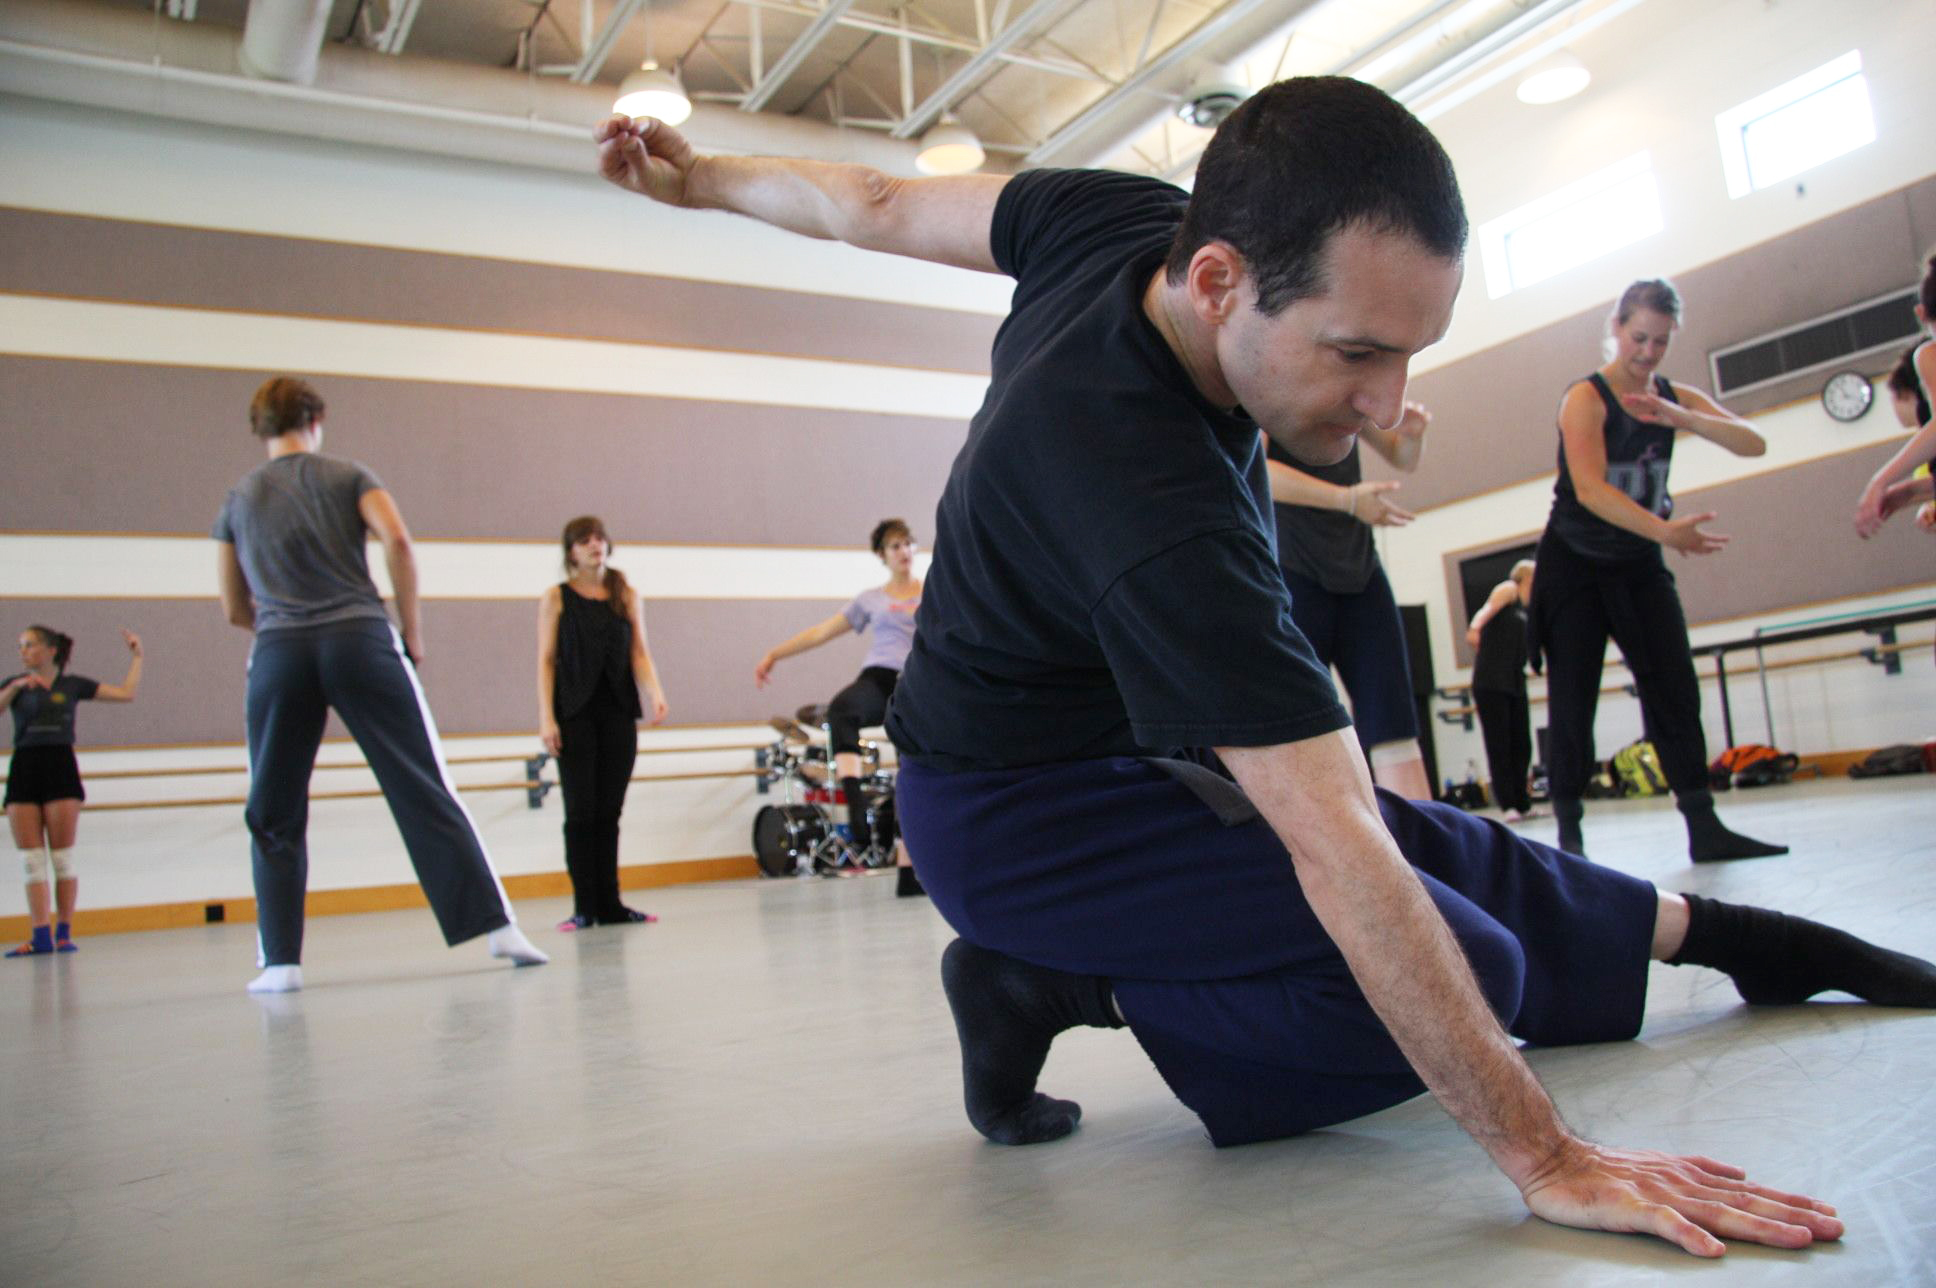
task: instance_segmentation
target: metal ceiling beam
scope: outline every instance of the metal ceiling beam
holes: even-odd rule
[[[874,16],[849,12],[837,21],[841,27],[909,41],[916,44],[948,49],[973,55],[982,47],[973,40],[909,24],[905,28]],[[1051,59],[1008,51],[1001,56],[1002,62],[1089,82],[1109,85],[1114,83],[1071,61]],[[729,0],[734,4],[756,12],[765,11],[810,18],[819,13],[818,9],[788,0]]]
[[[906,139],[918,136],[969,91],[1010,48],[1040,28],[1051,26],[1084,0],[1037,0],[1034,4],[995,35],[957,71],[906,116],[892,132],[893,137]]]
[[[372,48],[382,53],[393,55],[401,54],[421,6],[422,0],[393,0],[388,12],[385,25],[372,44]]]
[[[1125,111],[1146,119],[1148,112],[1144,99],[1172,94],[1166,83],[1191,60],[1226,39],[1244,39],[1250,26],[1287,21],[1290,15],[1310,7],[1309,3],[1280,0],[1235,0],[1217,11],[1029,152],[1028,161],[1032,164],[1056,163],[1093,132],[1107,127]],[[1267,32],[1259,30],[1251,39],[1262,38]]]
[[[753,90],[741,104],[742,111],[753,112],[761,110],[799,68],[856,0],[825,0],[824,4],[803,33],[794,41],[766,74],[757,81]]]
[[[647,0],[617,0],[604,23],[586,47],[580,60],[572,69],[568,78],[572,84],[588,84],[597,77],[625,26],[644,5]]]

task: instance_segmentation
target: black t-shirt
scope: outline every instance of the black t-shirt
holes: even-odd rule
[[[995,768],[1220,745],[1267,745],[1309,738],[1350,724],[1328,675],[1294,625],[1269,526],[1268,486],[1256,422],[1206,403],[1141,309],[1145,287],[1164,259],[1188,197],[1169,184],[1108,172],[1034,171],[1010,181],[999,198],[990,239],[995,262],[1018,280],[1011,311],[994,340],[991,387],[954,464],[937,513],[934,550],[912,651],[887,719],[888,732],[903,753],[941,769]]]
[[[1674,504],[1666,486],[1677,432],[1671,426],[1646,423],[1628,413],[1603,378],[1597,372],[1587,378],[1606,406],[1604,433],[1608,481],[1646,510],[1665,520],[1671,516]],[[1563,437],[1558,448],[1558,474],[1549,525],[1574,551],[1591,559],[1612,562],[1658,555],[1658,543],[1610,523],[1589,511],[1579,500],[1569,475]],[[1670,381],[1655,376],[1656,391],[1661,398],[1678,403]]]
[[[1370,526],[1348,513],[1315,507],[1279,503],[1273,505],[1279,559],[1286,570],[1317,583],[1332,594],[1358,594],[1365,590],[1378,563]],[[1268,458],[1335,485],[1347,488],[1363,480],[1358,443],[1354,442],[1345,458],[1329,466],[1313,466],[1297,460],[1272,440],[1267,447]]]
[[[1526,612],[1516,595],[1510,602],[1490,619],[1482,629],[1471,678],[1471,688],[1520,693],[1525,687],[1524,672],[1529,656]]]
[[[62,673],[55,678],[49,688],[25,688],[15,694],[10,705],[14,726],[14,747],[19,748],[37,746],[73,746],[76,741],[75,718],[77,703],[96,697],[99,686],[97,681],[85,676]],[[20,677],[14,676],[0,682],[0,687]]]

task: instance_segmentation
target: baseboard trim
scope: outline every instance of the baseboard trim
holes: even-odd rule
[[[78,936],[183,928],[221,922],[251,924],[257,913],[253,898],[229,898],[201,901],[100,908],[81,907],[76,914],[74,932]],[[758,877],[760,871],[752,855],[743,855],[621,867],[620,888],[630,890]],[[428,907],[421,888],[414,883],[311,892],[306,897],[306,914],[311,917],[354,914]],[[567,896],[572,892],[568,875],[563,871],[503,876],[501,880],[512,901]],[[26,940],[32,927],[28,915],[0,916],[0,941],[11,943]]]

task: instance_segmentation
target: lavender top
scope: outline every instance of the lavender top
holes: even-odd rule
[[[856,633],[865,633],[871,625],[873,634],[863,666],[902,670],[912,646],[920,597],[919,593],[907,599],[892,598],[881,588],[877,587],[861,592],[843,610],[843,615]]]

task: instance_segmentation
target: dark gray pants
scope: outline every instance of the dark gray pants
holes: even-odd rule
[[[435,725],[399,638],[388,622],[362,620],[309,629],[273,631],[257,636],[248,667],[247,715],[251,784],[245,819],[250,830],[262,965],[300,964],[307,871],[306,833],[309,785],[329,709],[334,708],[368,760],[398,826],[415,871],[448,943],[454,944],[510,924],[512,911],[473,823],[448,778]]]

